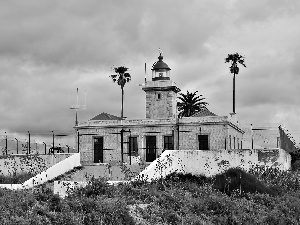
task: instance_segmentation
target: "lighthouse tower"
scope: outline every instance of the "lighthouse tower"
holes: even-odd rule
[[[153,64],[152,69],[152,81],[147,81],[142,89],[146,92],[146,119],[163,119],[172,118],[176,117],[176,102],[177,94],[180,90],[176,85],[170,78],[170,69],[168,65],[163,61],[163,57],[161,53],[158,58],[158,61]]]

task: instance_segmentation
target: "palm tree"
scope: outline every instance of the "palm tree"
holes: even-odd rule
[[[229,57],[225,58],[225,63],[231,63],[230,69],[230,73],[234,74],[233,75],[233,112],[235,115],[235,74],[236,76],[239,72],[239,70],[238,63],[246,67],[246,65],[244,63],[244,57],[238,54],[239,53],[236,53],[232,54],[228,54],[228,56]]]
[[[178,117],[189,117],[201,110],[204,107],[209,103],[203,101],[205,98],[202,97],[202,95],[197,95],[197,92],[199,91],[191,92],[187,91],[187,94],[181,93],[178,94],[181,95],[177,98],[182,101],[177,103],[179,113]]]
[[[119,67],[115,67],[114,70],[117,74],[113,75],[110,75],[111,79],[112,77],[113,82],[117,82],[117,83],[121,88],[122,94],[122,98],[121,115],[121,119],[123,119],[123,110],[124,92],[124,88],[125,84],[129,82],[131,80],[131,76],[128,72],[127,74],[128,69],[127,67],[121,66]]]

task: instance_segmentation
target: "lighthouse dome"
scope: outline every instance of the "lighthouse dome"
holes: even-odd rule
[[[164,62],[163,61],[163,56],[161,54],[161,52],[158,58],[159,60],[153,64],[152,69],[153,70],[159,70],[163,69],[164,70],[169,70],[167,71],[171,70],[168,65]]]

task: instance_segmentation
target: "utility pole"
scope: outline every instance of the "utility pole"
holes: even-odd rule
[[[123,159],[123,150],[124,152],[123,147],[123,134],[125,130],[122,128],[120,132],[121,134],[121,162],[123,163],[124,162]]]
[[[78,154],[80,152],[79,148],[80,149],[79,147],[80,143],[80,138],[79,137],[80,133],[79,135],[79,130],[77,130],[77,142]]]

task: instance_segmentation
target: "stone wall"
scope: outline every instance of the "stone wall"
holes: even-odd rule
[[[280,141],[280,147],[285,150],[291,153],[294,152],[298,151],[298,150],[295,145],[291,139],[291,138],[292,137],[287,135],[287,131],[283,128],[280,125],[279,129]]]
[[[25,173],[29,173],[36,174],[47,169],[72,155],[73,154],[61,153],[56,153],[58,154],[44,155],[14,155],[0,156],[0,175],[9,176],[16,174]]]
[[[281,149],[260,150],[256,149],[254,150],[217,150],[213,151],[191,150],[172,150],[166,151],[157,159],[146,168],[136,179],[144,179],[148,180],[157,179],[161,177],[164,177],[169,174],[174,172],[181,173],[190,173],[194,175],[199,175],[212,176],[221,173],[229,168],[238,167],[242,168],[247,171],[251,168],[258,166],[274,167],[284,171],[291,169],[291,157],[287,152]]]
[[[147,91],[146,94],[146,118],[151,119],[159,119],[175,117],[176,107],[175,108],[176,98],[176,93],[172,91]]]
[[[144,162],[145,161],[146,155],[146,136],[156,136],[156,145],[157,157],[164,151],[164,136],[170,136],[174,133],[176,133],[176,125],[175,120],[162,120],[156,123],[148,120],[137,120],[130,122],[124,119],[123,126],[112,126],[111,124],[103,126],[95,126],[95,128],[85,129],[80,132],[80,146],[81,160],[82,164],[89,164],[93,163],[94,157],[94,152],[93,139],[96,137],[103,137],[104,145],[104,158],[103,162],[107,163],[111,161],[121,161],[121,140],[120,131],[122,128],[127,132],[130,128],[131,133],[125,132],[123,142],[124,142],[123,149],[124,153],[128,153],[128,142],[130,135],[137,138],[138,142],[139,154]],[[202,123],[203,118],[184,118],[179,120],[179,149],[188,149],[195,150],[199,149],[198,135],[203,134],[207,134],[209,137],[209,150],[225,149],[225,142],[227,142],[227,149],[229,149],[228,135],[230,134],[233,142],[233,136],[236,142],[242,140],[242,131],[227,121],[222,117],[211,117],[211,119]],[[129,159],[128,155],[124,154],[124,162],[129,163]],[[235,144],[236,149],[242,145]],[[146,121],[150,122],[146,125]],[[234,144],[232,144],[233,149]]]

